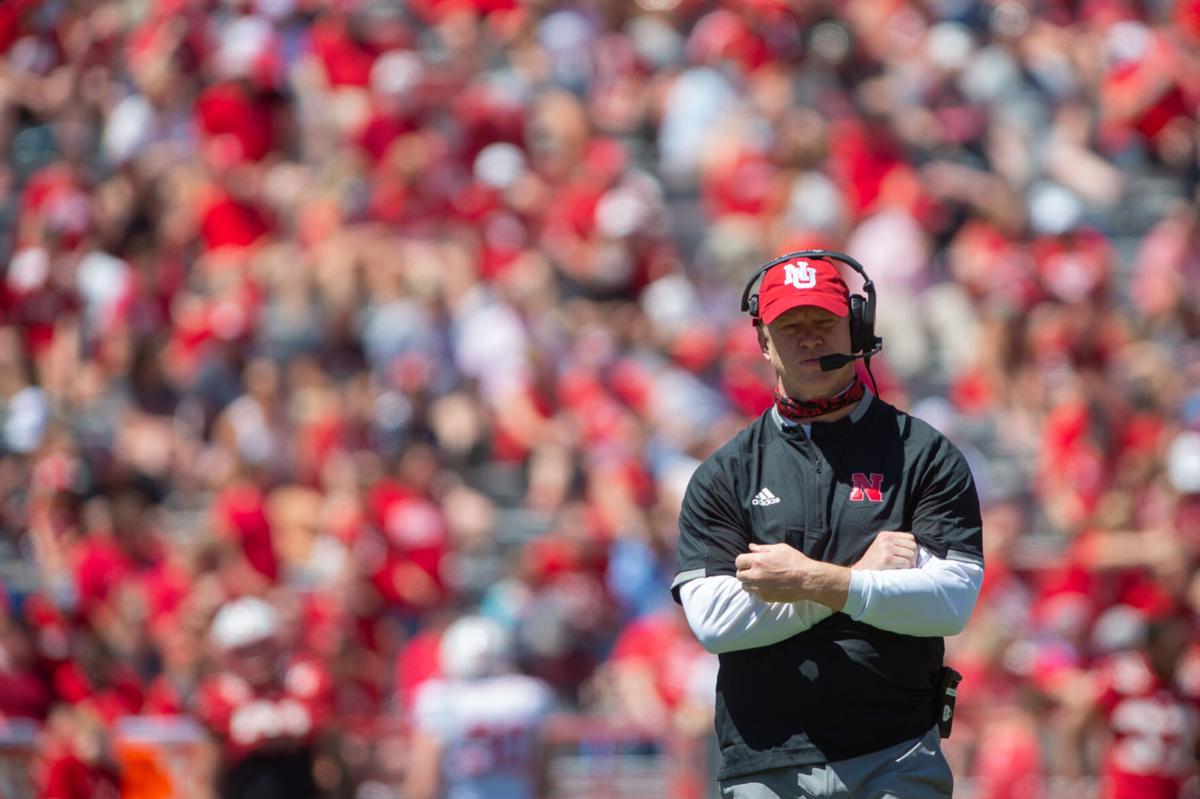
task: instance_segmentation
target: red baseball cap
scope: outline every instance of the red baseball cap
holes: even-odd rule
[[[775,265],[765,273],[759,289],[759,316],[763,324],[769,324],[790,309],[802,306],[813,306],[822,308],[840,317],[846,316],[849,312],[849,291],[847,285],[834,264],[828,260],[819,258],[798,258]]]

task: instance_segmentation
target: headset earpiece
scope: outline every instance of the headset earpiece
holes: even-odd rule
[[[862,352],[875,348],[877,344],[881,343],[877,338],[875,330],[876,316],[876,296],[873,283],[867,279],[864,287],[865,297],[862,308],[862,326],[861,330]]]
[[[853,294],[849,296],[849,310],[851,353],[857,353],[863,351],[868,340],[865,335],[865,304],[864,299],[861,295]]]

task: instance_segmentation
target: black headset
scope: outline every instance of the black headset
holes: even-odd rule
[[[850,339],[853,358],[863,357],[868,359],[882,348],[882,338],[875,335],[876,303],[876,293],[873,283],[860,263],[846,254],[827,250],[803,250],[785,254],[774,259],[762,266],[751,276],[742,293],[740,310],[751,315],[756,324],[760,324],[759,303],[759,287],[766,272],[776,266],[798,259],[821,259],[837,261],[847,265],[860,275],[864,281],[863,290],[865,296],[858,294],[849,294]]]

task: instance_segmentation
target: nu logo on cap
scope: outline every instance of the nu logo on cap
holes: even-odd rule
[[[797,289],[807,289],[816,286],[816,270],[808,265],[807,261],[797,261],[797,262],[785,264],[785,278],[784,285],[793,286]]]

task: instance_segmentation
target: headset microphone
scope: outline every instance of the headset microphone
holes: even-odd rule
[[[818,359],[818,364],[823,372],[834,371],[841,368],[847,364],[860,359],[872,357],[880,351],[882,347],[882,339],[877,337],[875,344],[870,350],[855,354],[848,354],[840,353],[823,356]]]

